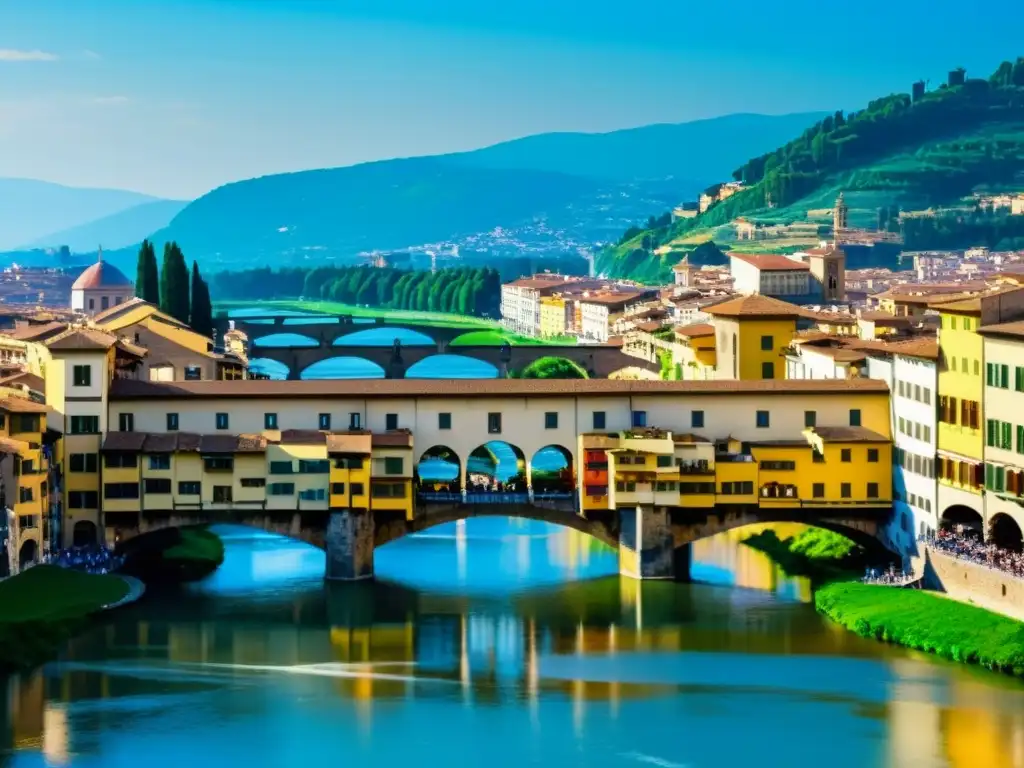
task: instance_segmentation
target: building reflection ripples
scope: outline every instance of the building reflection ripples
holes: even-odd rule
[[[649,702],[652,728],[670,728],[694,706],[729,709],[737,696],[750,696],[776,720],[790,708],[795,721],[805,705],[845,708],[868,732],[855,765],[1024,767],[1024,689],[1013,681],[872,644],[822,622],[808,605],[808,585],[785,577],[762,555],[739,545],[742,531],[694,545],[692,572],[721,585],[639,583],[608,576],[551,584],[551,574],[590,576],[614,567],[614,556],[573,531],[546,535],[510,527],[530,538],[500,537],[498,547],[531,566],[510,570],[513,585],[526,581],[525,589],[442,592],[415,586],[420,579],[432,584],[439,540],[408,543],[393,555],[411,576],[405,583],[337,584],[290,578],[307,565],[312,576],[319,553],[235,544],[215,590],[141,604],[71,644],[64,660],[37,674],[5,681],[2,713],[7,763],[66,765],[108,755],[119,733],[160,733],[167,710],[175,710],[174,730],[212,719],[218,721],[288,719],[284,701],[297,701],[315,711],[342,702],[354,711],[360,732],[372,735],[379,719],[390,724],[398,704],[428,718],[433,706],[455,702],[479,712],[528,710],[536,723],[541,701],[567,701],[576,738],[600,741],[602,733],[587,730],[614,721],[629,702]],[[473,573],[474,542],[459,556],[461,527],[447,547],[454,572]],[[264,590],[233,592],[223,579],[268,584]],[[417,573],[421,547],[427,572]],[[788,764],[804,764],[796,752]],[[287,569],[282,551],[292,551]],[[734,722],[720,724],[726,736]],[[788,723],[799,734],[801,722]]]

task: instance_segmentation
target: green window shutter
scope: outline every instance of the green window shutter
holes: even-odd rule
[[[1008,389],[1009,387],[1009,366],[1005,364],[1001,366],[1001,382],[1000,384],[1001,388]]]
[[[986,363],[986,384],[989,386],[993,386],[993,363]]]
[[[992,419],[987,420],[986,441],[987,446],[991,447],[995,447],[996,422]]]
[[[1017,439],[1017,444],[1016,449],[1018,453],[1024,454],[1024,426],[1019,425],[1016,427]]]
[[[1024,391],[1024,367],[1017,366],[1015,370],[1016,378],[1015,386],[1015,390],[1019,392]]]
[[[987,489],[992,490],[994,486],[993,480],[994,476],[993,466],[986,463],[985,468],[985,485]]]
[[[1012,425],[1009,423],[1002,423],[1002,448],[1006,450],[1012,450]]]
[[[1004,467],[996,467],[995,478],[996,491],[1001,492],[1005,490],[1005,471]]]

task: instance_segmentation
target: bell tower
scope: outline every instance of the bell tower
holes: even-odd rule
[[[836,200],[833,211],[833,241],[834,247],[838,249],[841,244],[841,236],[848,228],[848,208],[842,192],[841,191]]]

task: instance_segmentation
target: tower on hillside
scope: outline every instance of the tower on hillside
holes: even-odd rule
[[[835,203],[833,211],[833,238],[835,247],[839,248],[841,235],[848,228],[848,209],[842,192],[841,191]]]

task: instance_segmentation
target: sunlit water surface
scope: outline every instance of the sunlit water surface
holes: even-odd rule
[[[376,583],[324,586],[322,552],[236,527],[221,530],[227,541],[227,562],[211,579],[181,597],[146,600],[72,643],[64,658],[35,675],[0,683],[5,707],[0,713],[0,765],[123,767],[278,766],[643,766],[713,768],[724,766],[863,768],[869,766],[987,768],[1024,766],[1024,687],[1012,680],[864,641],[822,621],[810,606],[807,584],[783,577],[762,555],[738,544],[749,530],[704,541],[694,546],[692,576],[712,584],[638,583],[617,578],[616,554],[580,534],[530,522],[478,519],[396,542],[378,550]]]

